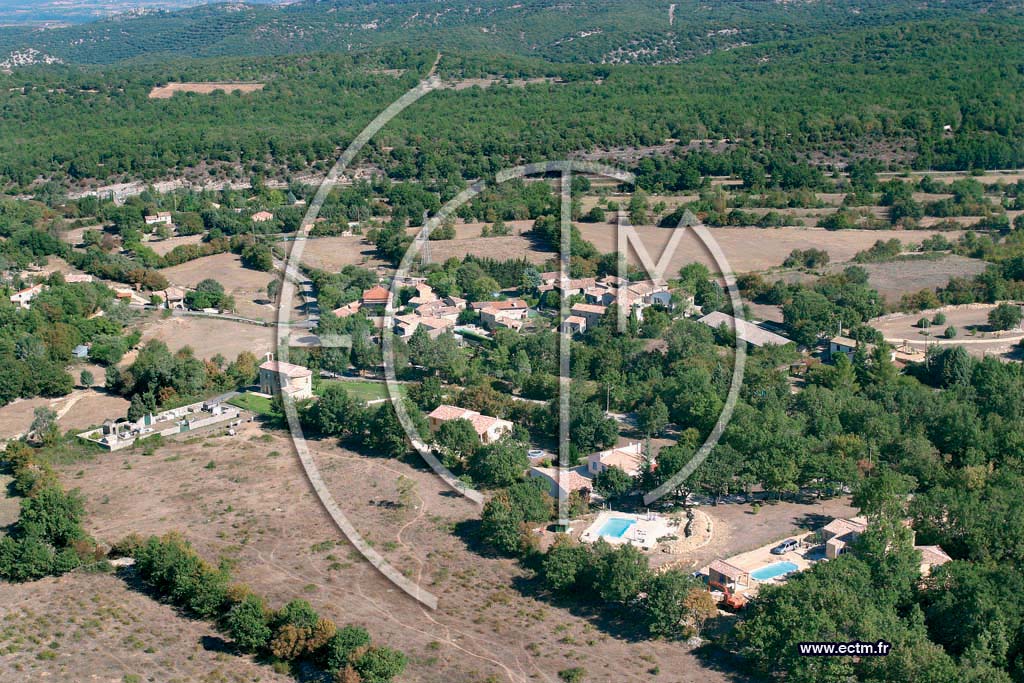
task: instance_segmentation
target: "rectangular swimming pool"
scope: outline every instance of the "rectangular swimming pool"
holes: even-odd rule
[[[636,523],[635,520],[626,518],[610,518],[603,524],[598,532],[598,536],[604,536],[617,539],[623,537],[628,530]]]
[[[770,564],[751,572],[750,576],[755,579],[761,581],[766,581],[796,570],[800,568],[795,563],[787,561],[783,561]]]

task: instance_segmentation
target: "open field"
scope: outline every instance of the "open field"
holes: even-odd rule
[[[970,278],[984,271],[987,264],[983,261],[953,254],[936,259],[904,259],[888,262],[857,264],[869,273],[869,286],[875,289],[891,304],[897,303],[903,294],[915,292],[924,289],[933,289],[947,285],[951,277]],[[831,270],[839,271],[847,265],[836,264]]]
[[[274,273],[247,269],[242,266],[240,256],[229,253],[222,253],[197,259],[172,267],[164,269],[160,272],[173,284],[193,288],[201,281],[208,278],[214,279],[221,283],[227,293],[235,298],[237,314],[245,317],[269,320],[276,320],[276,307],[270,302],[266,293],[266,285],[276,277]],[[295,311],[293,318],[298,317]]]
[[[165,342],[173,352],[185,346],[190,346],[199,358],[210,358],[219,353],[230,361],[243,351],[251,351],[259,358],[272,349],[275,343],[273,328],[225,320],[195,317],[174,317],[164,318],[155,316],[142,324],[143,343],[153,339],[159,339]],[[134,354],[130,354],[125,361],[130,363]]]
[[[183,82],[179,83],[169,83],[163,86],[155,86],[147,96],[151,99],[167,99],[180,92],[203,94],[210,94],[217,91],[229,93],[240,93],[245,94],[260,91],[265,87],[265,83],[201,82]]]
[[[879,240],[899,239],[905,243],[917,244],[936,232],[927,230],[904,231],[896,230],[851,230],[831,231],[803,228],[707,228],[712,238],[718,243],[735,273],[766,270],[780,265],[793,249],[819,248],[828,251],[833,262],[847,261],[860,251],[868,248]],[[676,273],[681,266],[694,261],[700,261],[717,271],[714,261],[704,245],[692,230],[686,230],[665,273],[670,276]],[[657,263],[674,230],[649,226],[637,226],[636,231],[652,259]],[[582,235],[602,252],[610,252],[616,250],[616,235],[614,226],[599,224],[578,224]],[[633,263],[639,262],[632,247],[628,255]],[[944,232],[945,236],[952,240],[960,235],[956,232]]]
[[[227,558],[236,562],[235,577],[267,595],[275,607],[293,597],[307,597],[321,613],[340,622],[365,624],[378,641],[404,649],[411,661],[402,683],[482,681],[556,681],[557,672],[572,666],[585,666],[588,682],[638,680],[666,683],[741,680],[704,668],[684,644],[657,642],[632,643],[629,639],[635,624],[592,614],[584,609],[567,610],[539,597],[528,573],[512,560],[480,556],[469,548],[479,511],[474,504],[451,493],[431,472],[394,460],[361,456],[328,442],[310,444],[326,482],[349,519],[390,562],[439,597],[439,610],[429,613],[384,580],[348,546],[315,499],[283,433],[261,434],[258,426],[248,423],[236,437],[210,436],[165,444],[154,456],[106,454],[65,466],[62,476],[81,489],[86,498],[87,530],[103,541],[114,540],[131,531],[150,534],[180,529],[208,559]]]
[[[366,402],[384,400],[390,397],[386,382],[352,379],[342,380],[318,380],[321,388],[333,384],[342,386],[351,397]],[[398,384],[399,394],[405,395],[406,388],[404,384]]]
[[[0,584],[0,679],[12,683],[44,680],[63,681],[193,681],[205,683],[242,683],[246,682],[283,683],[296,680],[246,658],[225,652],[226,641],[208,624],[181,616],[173,607],[158,602],[129,586],[128,582],[113,574],[74,573],[24,584]]]
[[[933,289],[946,286],[952,277],[970,278],[984,271],[987,264],[980,260],[953,254],[948,254],[933,258],[909,258],[873,263],[854,264],[839,262],[830,264],[823,272],[838,273],[853,264],[867,271],[869,285],[880,293],[889,305],[896,305],[903,295],[925,289]],[[783,271],[777,274],[771,274],[768,279],[779,277],[788,282],[811,282],[819,277],[818,273],[799,271]]]
[[[27,431],[32,422],[35,408],[40,407],[48,407],[57,412],[59,425],[63,431],[74,429],[81,429],[100,424],[107,418],[125,416],[130,403],[121,397],[109,394],[97,389],[77,389],[67,396],[54,399],[43,398],[21,399],[0,408],[0,440],[9,438]]]
[[[252,393],[243,393],[228,400],[228,403],[259,415],[267,415],[271,413],[272,400],[266,396],[256,395]]]
[[[152,239],[144,241],[144,245],[152,250],[156,253],[162,256],[167,254],[176,247],[181,246],[200,244],[204,237],[203,233],[194,235],[178,236],[163,239]]]
[[[988,304],[969,304],[960,306],[951,306],[914,313],[893,313],[868,322],[881,332],[886,340],[898,344],[906,343],[921,349],[934,345],[962,346],[972,355],[980,357],[988,355],[1008,356],[1016,352],[1015,346],[1024,336],[1024,331],[1018,329],[996,332],[989,329],[987,319],[988,313],[996,306]],[[942,312],[946,317],[946,322],[923,330],[915,325],[922,318],[932,319],[937,312]],[[952,339],[944,339],[942,335],[947,326],[954,326],[959,333]]]
[[[359,265],[369,268],[373,268],[384,263],[374,258],[374,247],[366,242],[363,236],[359,235],[310,238],[305,243],[301,259],[302,263],[315,268],[336,272],[346,265]],[[290,250],[292,242],[281,242]]]

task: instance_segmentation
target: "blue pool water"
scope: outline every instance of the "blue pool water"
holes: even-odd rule
[[[603,524],[598,533],[599,536],[606,536],[612,538],[620,538],[635,524],[635,520],[624,518],[610,518]]]
[[[774,578],[798,569],[798,565],[788,561],[783,561],[767,565],[751,572],[751,577],[757,580],[764,581]]]

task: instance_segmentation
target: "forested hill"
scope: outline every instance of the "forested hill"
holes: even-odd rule
[[[179,11],[120,16],[88,24],[45,30],[16,28],[0,29],[0,63],[11,53],[23,54],[29,49],[73,63],[111,63],[126,59],[177,56],[254,56],[322,51],[353,51],[383,46],[470,50],[534,56],[554,61],[605,63],[674,63],[717,51],[778,40],[830,34],[843,29],[882,27],[904,21],[1021,11],[1015,0],[823,0],[819,2],[776,2],[769,0],[599,0],[525,0],[513,3],[506,0],[384,0],[372,3],[355,0],[309,0],[287,5],[216,4]]]

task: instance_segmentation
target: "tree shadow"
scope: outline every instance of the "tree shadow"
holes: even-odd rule
[[[801,516],[794,521],[795,525],[799,528],[807,530],[815,530],[821,528],[833,520],[832,516],[814,512],[810,512]]]
[[[496,551],[483,541],[481,532],[482,520],[475,518],[469,518],[456,523],[451,534],[463,543],[468,550],[484,558],[491,559],[503,559],[507,557]]]
[[[200,638],[200,643],[203,648],[210,652],[228,654],[239,654],[234,644],[219,636],[205,635]]]

